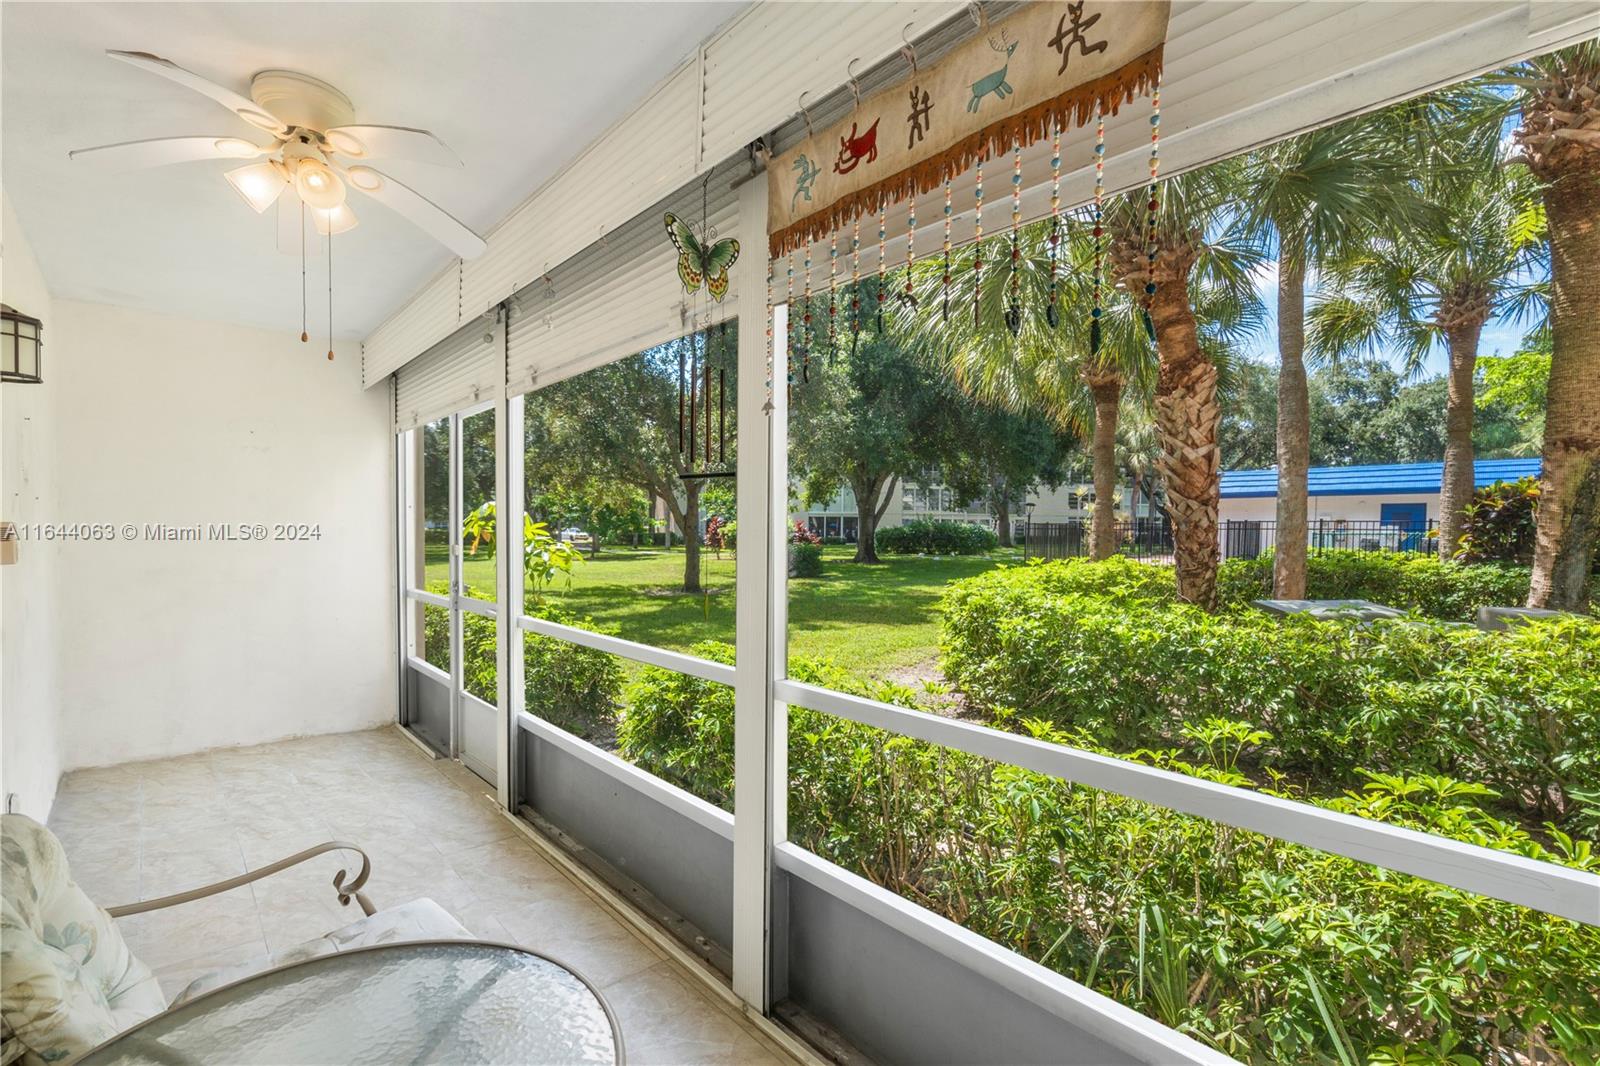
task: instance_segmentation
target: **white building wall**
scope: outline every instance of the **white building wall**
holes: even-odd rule
[[[1312,496],[1308,498],[1308,520],[1313,524],[1320,521],[1378,522],[1383,503],[1426,503],[1428,521],[1438,520],[1439,514],[1439,492],[1360,496]],[[1231,520],[1276,521],[1276,497],[1251,497],[1220,500],[1219,519],[1224,523]]]
[[[49,815],[63,761],[59,733],[55,604],[52,594],[60,552],[58,544],[29,540],[18,544],[18,563],[0,567],[0,795],[14,803],[15,809],[42,821]],[[55,447],[51,430],[61,386],[61,346],[55,309],[29,245],[8,200],[0,194],[0,301],[43,321],[43,384],[0,384],[0,518],[20,526],[52,521],[56,513]]]
[[[55,307],[46,371],[59,391],[54,418],[58,489],[55,520],[137,526],[137,538],[62,544],[55,582],[63,770],[376,725],[395,719],[393,450],[387,390],[362,391],[358,346],[340,345],[333,363],[289,329],[266,331],[62,300]],[[214,523],[313,523],[320,540],[152,542],[145,525],[203,526]]]

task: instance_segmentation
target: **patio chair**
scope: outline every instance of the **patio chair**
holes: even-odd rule
[[[85,1053],[121,1031],[169,1008],[153,972],[130,952],[114,919],[198,900],[267,877],[329,851],[346,850],[361,856],[360,870],[352,880],[343,869],[332,880],[341,906],[355,900],[366,917],[274,957],[277,966],[343,950],[396,940],[473,939],[465,928],[431,899],[421,899],[379,912],[363,893],[371,863],[359,847],[328,841],[246,874],[186,892],[107,910],[96,905],[71,879],[63,846],[46,828],[23,815],[0,815],[0,1035],[0,1066],[41,1066]],[[191,982],[173,1004],[249,976],[265,966],[254,964],[218,971]]]

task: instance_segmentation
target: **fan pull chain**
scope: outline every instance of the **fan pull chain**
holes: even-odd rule
[[[1145,238],[1147,261],[1147,280],[1144,288],[1143,317],[1144,326],[1149,339],[1154,343],[1156,335],[1150,310],[1156,293],[1155,272],[1158,254],[1157,233],[1159,152],[1160,112],[1160,84],[1158,76],[1152,91],[1151,140],[1149,171],[1150,179],[1147,220]]]
[[[881,335],[884,328],[883,317],[886,271],[886,234],[888,201],[886,195],[880,204],[878,238],[878,260],[876,302],[876,331]]]
[[[299,204],[300,212],[300,231],[302,278],[302,331],[300,337],[301,343],[307,343],[309,339],[308,328],[307,262],[305,232],[305,205],[303,199]]]
[[[1059,328],[1058,280],[1061,238],[1060,225],[1060,124],[1054,124],[1052,130],[1051,190],[1050,198],[1051,226],[1049,239],[1050,267],[1049,295],[1046,311],[1047,324],[1052,328]]]
[[[1012,199],[1010,246],[1009,302],[1006,315],[1008,328],[1014,337],[1019,336],[1021,325],[1020,284],[1020,257],[1019,238],[1021,211],[1022,157],[1020,141],[1015,141],[1013,152]]]
[[[330,361],[334,360],[333,341],[333,261],[332,251],[333,237],[330,231],[327,242],[328,254],[328,324],[329,347],[326,358]]]
[[[983,232],[982,218],[983,198],[983,162],[980,158],[976,165],[975,208],[974,227],[975,225],[974,252],[973,319],[974,327],[978,326],[983,262],[982,246]]]
[[[1103,201],[1104,197],[1104,116],[1098,103],[1096,107],[1096,139],[1094,149],[1093,241],[1094,245],[1093,286],[1092,294],[1093,302],[1090,335],[1091,354],[1098,355],[1102,339],[1104,251]]]
[[[952,186],[951,179],[948,175],[944,181],[944,199],[943,214],[944,218],[943,241],[942,320],[949,320],[949,297],[952,280],[951,269]]]

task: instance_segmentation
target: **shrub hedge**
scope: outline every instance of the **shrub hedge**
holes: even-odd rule
[[[876,533],[875,546],[879,552],[894,554],[971,555],[987,553],[998,547],[998,538],[994,531],[978,525],[948,520],[917,519],[900,526],[880,528]]]
[[[1142,574],[1140,563],[1071,561],[993,571],[952,584],[943,602],[942,669],[971,699],[1004,715],[1038,718],[1124,752],[1170,745],[1196,756],[1197,744],[1184,730],[1211,717],[1242,720],[1273,735],[1259,750],[1259,769],[1321,782],[1326,789],[1360,787],[1362,771],[1440,774],[1488,785],[1500,793],[1506,812],[1593,832],[1600,809],[1600,621],[1577,618],[1494,633],[1417,617],[1368,625],[1294,617],[1280,619],[1252,609],[1213,615],[1169,600],[1165,579]]]
[[[1472,621],[1479,606],[1520,606],[1525,602],[1529,587],[1529,569],[1507,563],[1468,564],[1442,561],[1433,555],[1335,550],[1311,555],[1307,561],[1307,599],[1365,599],[1396,608],[1451,621]],[[1218,578],[1219,602],[1226,607],[1245,607],[1253,600],[1271,596],[1273,559],[1270,553],[1251,559],[1229,559],[1220,566]]]
[[[1250,1062],[1443,1062],[1454,1053],[1488,1061],[1497,1048],[1535,1049],[1544,1059],[1587,1062],[1600,1052],[1600,1010],[1591,981],[1600,964],[1600,931],[1412,878],[792,706],[789,712],[789,829],[794,842],[1028,956]],[[630,687],[619,735],[623,752],[642,767],[730,810],[733,784],[733,692],[724,686],[648,667]],[[1485,789],[1439,777],[1380,777],[1323,804],[1361,816],[1435,831],[1589,869],[1600,869],[1587,847],[1557,836],[1551,851],[1481,808]],[[1272,740],[1244,722],[1212,720],[1194,726],[1203,755],[1191,764],[1173,750],[1142,752],[1144,761],[1221,781],[1242,783],[1234,764],[1241,750]],[[794,657],[789,672],[800,680],[910,706],[915,697],[903,686],[861,682],[824,662]],[[1095,748],[1089,737],[1032,721],[1024,727],[1044,741]],[[731,664],[733,648],[715,643],[696,646],[695,654]]]

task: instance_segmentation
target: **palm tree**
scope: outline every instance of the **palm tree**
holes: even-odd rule
[[[912,269],[914,304],[900,303],[896,315],[898,327],[917,341],[947,370],[960,388],[975,399],[1019,413],[1044,415],[1062,432],[1090,436],[1095,503],[1091,521],[1091,558],[1103,560],[1115,552],[1116,445],[1119,411],[1128,384],[1150,388],[1154,381],[1155,357],[1131,299],[1108,288],[1101,349],[1092,354],[1086,308],[1091,305],[1092,242],[1086,226],[1067,217],[1054,229],[1049,221],[1026,226],[1018,233],[1017,330],[1013,333],[1007,318],[1013,299],[1008,232],[986,239],[981,250],[987,272],[974,314],[972,287],[953,280],[946,313],[943,260],[927,260]],[[978,250],[968,246],[952,256],[952,278],[969,279]],[[1059,234],[1061,254],[1052,271],[1051,232]],[[1055,278],[1056,325],[1046,312]]]
[[[1178,598],[1214,611],[1219,560],[1218,507],[1220,496],[1218,366],[1198,318],[1196,294],[1214,290],[1235,307],[1248,308],[1254,299],[1251,269],[1263,259],[1262,243],[1245,226],[1234,205],[1240,180],[1239,163],[1230,159],[1162,182],[1153,242],[1143,231],[1146,197],[1142,192],[1120,198],[1108,215],[1111,269],[1122,288],[1145,299],[1159,361],[1154,403],[1161,453],[1158,463],[1173,531]]]
[[[1594,310],[1600,306],[1600,116],[1600,43],[1593,40],[1521,63],[1490,79],[1513,90],[1510,99],[1521,115],[1513,137],[1519,151],[1515,157],[1539,183],[1547,222],[1550,248],[1550,323],[1553,339],[1533,566],[1528,605],[1580,611],[1588,601],[1588,580],[1600,533],[1600,317]]]
[[[1276,443],[1277,477],[1276,545],[1274,553],[1274,595],[1280,598],[1304,599],[1306,586],[1307,484],[1310,451],[1309,398],[1305,356],[1306,275],[1405,211],[1408,190],[1389,116],[1381,113],[1336,124],[1273,144],[1246,157],[1240,195],[1248,226],[1263,239],[1277,239],[1277,328],[1280,359]]]
[[[1311,347],[1315,355],[1330,357],[1392,345],[1400,347],[1411,369],[1417,368],[1435,343],[1442,343],[1449,357],[1444,470],[1441,489],[1439,553],[1443,559],[1453,559],[1463,533],[1464,511],[1474,492],[1473,461],[1474,380],[1480,336],[1487,322],[1496,317],[1521,318],[1538,311],[1543,300],[1543,242],[1533,184],[1523,172],[1490,165],[1476,174],[1417,183],[1434,208],[1416,221],[1392,226],[1389,232],[1329,264],[1329,295],[1318,299],[1311,314]]]

